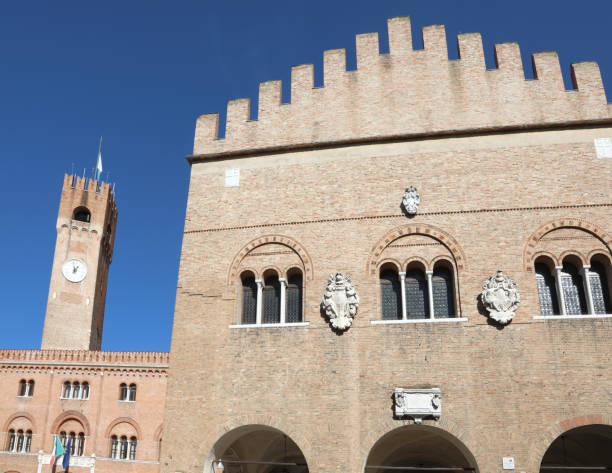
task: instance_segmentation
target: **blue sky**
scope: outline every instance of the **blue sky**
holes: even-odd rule
[[[323,50],[346,47],[348,67],[354,69],[354,34],[379,31],[382,52],[387,52],[386,19],[395,16],[411,16],[415,46],[422,47],[420,28],[432,24],[446,24],[450,59],[457,57],[456,34],[480,31],[483,37],[488,67],[493,68],[493,44],[515,40],[521,45],[527,78],[532,78],[530,53],[555,50],[559,53],[567,87],[571,87],[569,64],[593,59],[599,63],[609,97],[612,101],[612,42],[609,32],[612,3],[608,0],[585,0],[579,3],[559,0],[469,1],[455,0],[353,1],[174,1],[36,1],[2,2],[0,9],[0,148],[3,169],[0,175],[2,206],[0,242],[4,255],[0,269],[1,318],[0,348],[39,348],[56,234],[55,225],[63,174],[73,167],[80,173],[95,165],[99,136],[104,135],[103,162],[110,181],[115,183],[119,215],[114,258],[110,271],[103,344],[105,350],[169,350],[189,169],[184,157],[191,153],[195,119],[201,113],[224,112],[228,100],[243,97],[257,98],[258,83],[281,78],[287,102],[291,65],[315,63],[315,85],[321,85]]]

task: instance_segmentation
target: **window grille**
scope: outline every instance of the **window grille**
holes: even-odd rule
[[[267,279],[263,291],[263,323],[280,323],[280,284],[278,277],[274,276]]]
[[[401,286],[398,274],[392,270],[386,270],[381,272],[380,277],[382,316],[382,320],[398,320],[402,319],[401,296]]]
[[[429,312],[427,290],[427,284],[423,272],[419,270],[411,270],[406,273],[405,286],[406,310],[407,319],[418,319],[429,318]]]
[[[550,271],[546,265],[538,262],[535,266],[536,277],[539,300],[540,310],[541,315],[554,315],[559,313],[555,283],[555,281]]]
[[[256,324],[257,300],[257,285],[254,277],[244,279],[243,283],[242,302],[242,324]]]
[[[566,313],[570,315],[586,314],[586,303],[583,288],[582,278],[574,266],[570,264],[563,264],[563,274],[561,274],[561,287],[563,291]]]
[[[288,278],[287,295],[286,322],[302,322],[302,274],[294,274]]]
[[[434,318],[451,318],[455,316],[454,300],[453,277],[451,270],[442,266],[440,266],[434,269],[432,280],[432,285],[434,312]]]
[[[589,272],[589,279],[591,287],[591,291],[593,302],[593,310],[595,314],[607,314],[611,313],[609,292],[608,289],[608,283],[604,266],[598,262],[592,262],[590,271]]]

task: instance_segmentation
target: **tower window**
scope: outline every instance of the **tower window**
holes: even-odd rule
[[[91,218],[91,214],[89,210],[87,208],[83,207],[78,207],[74,212],[73,219],[79,221],[89,223]]]

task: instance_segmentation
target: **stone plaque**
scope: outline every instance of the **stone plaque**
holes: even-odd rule
[[[394,394],[394,411],[396,417],[412,417],[417,424],[421,424],[424,417],[433,417],[437,420],[441,414],[441,391],[439,388],[419,389],[396,388]]]

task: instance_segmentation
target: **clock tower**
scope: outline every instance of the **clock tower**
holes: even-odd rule
[[[112,259],[117,213],[114,197],[109,184],[72,175],[65,175],[61,196],[57,222],[57,235],[41,349],[100,350],[101,344],[109,264]]]

